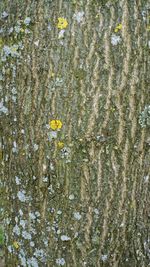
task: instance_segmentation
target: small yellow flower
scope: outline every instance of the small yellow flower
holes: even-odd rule
[[[122,24],[118,24],[115,29],[114,32],[117,32],[122,29]]]
[[[16,241],[15,242],[14,240],[13,245],[17,250],[19,247],[19,243]]]
[[[65,29],[68,25],[68,23],[66,19],[62,17],[59,17],[58,19],[57,28],[60,29]]]
[[[64,147],[64,143],[61,141],[60,140],[57,144],[57,146],[60,150],[61,149]]]
[[[59,120],[51,120],[49,123],[51,129],[53,130],[57,130],[62,128],[62,122]]]

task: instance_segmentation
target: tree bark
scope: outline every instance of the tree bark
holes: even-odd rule
[[[4,0],[1,6],[2,37],[1,42],[2,74],[1,78],[2,112],[1,134],[2,138],[1,162],[2,170],[2,196],[5,233],[5,266],[9,267],[24,266],[58,266],[77,267],[81,266],[94,267],[108,266],[119,267],[148,267],[150,258],[148,230],[149,208],[148,190],[149,178],[149,152],[150,138],[147,125],[142,128],[139,122],[139,117],[144,108],[150,103],[148,87],[148,2],[144,0],[96,1],[92,0],[70,1],[55,0],[21,1],[10,1]],[[57,120],[62,121],[63,127],[54,131],[48,126],[51,120]],[[64,32],[58,29],[58,17],[66,18],[68,24]],[[116,28],[119,24],[123,25],[121,29]]]

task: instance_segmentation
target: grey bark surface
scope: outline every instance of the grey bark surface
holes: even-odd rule
[[[7,11],[9,17],[1,18],[2,30],[1,47],[2,59],[4,56],[3,47],[17,45],[17,55],[10,54],[2,62],[1,94],[5,108],[2,113],[1,127],[2,147],[1,153],[2,179],[2,193],[5,234],[5,266],[9,267],[26,266],[35,266],[100,267],[106,266],[117,267],[145,267],[149,266],[150,255],[149,250],[149,200],[148,196],[149,174],[149,154],[150,137],[148,127],[142,128],[139,122],[139,115],[150,102],[148,87],[148,2],[143,0],[99,1],[86,0],[80,1],[43,1],[19,0],[9,1],[3,0],[1,7],[1,13]],[[47,127],[50,120],[60,120],[63,124],[55,139],[48,140],[52,130]],[[24,21],[26,17],[32,18],[28,27],[21,22],[21,27],[29,29],[30,33],[9,32],[11,27],[15,27],[20,20]],[[57,27],[58,17],[64,17],[69,22],[63,38],[59,38],[60,31]],[[83,19],[79,24],[75,17],[75,13],[84,11]],[[121,37],[117,45],[112,45],[112,37],[114,35]],[[114,29],[120,22],[123,28],[114,34]],[[63,140],[64,148],[59,150],[56,143]],[[14,241],[18,244],[16,248]]]

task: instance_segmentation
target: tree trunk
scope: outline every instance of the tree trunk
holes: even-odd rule
[[[2,138],[1,163],[2,167],[2,195],[5,235],[6,267],[28,266],[35,267],[39,266],[96,267],[106,266],[121,267],[149,267],[148,213],[149,153],[150,138],[148,131],[149,114],[145,111],[149,103],[147,58],[148,60],[148,2],[144,0],[97,1],[93,0],[70,1],[64,0],[13,1],[3,0],[1,6],[2,37],[0,41],[2,74],[1,79],[1,91],[2,99],[1,106],[2,122],[1,126]],[[60,26],[57,18],[63,18]]]

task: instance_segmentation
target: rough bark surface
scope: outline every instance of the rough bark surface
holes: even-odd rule
[[[3,14],[1,21],[3,31],[1,41],[2,62],[1,93],[3,101],[1,130],[2,142],[1,158],[2,172],[2,189],[6,243],[6,267],[28,266],[35,267],[39,266],[96,267],[108,266],[115,267],[149,267],[149,247],[148,226],[149,205],[148,201],[149,167],[149,151],[150,137],[148,131],[148,127],[142,128],[139,123],[139,115],[150,102],[148,87],[148,2],[143,0],[99,1],[90,0],[76,1],[48,1],[40,0],[36,1],[4,0],[1,6],[1,13],[6,11],[8,15]],[[60,120],[64,126],[57,132],[57,137],[47,126],[52,119]],[[62,39],[57,25],[58,17],[67,18],[68,24]],[[13,52],[6,54],[6,46],[12,47],[17,45]],[[115,33],[114,30],[120,22],[123,27]],[[59,148],[57,144],[61,140],[64,144],[64,148]],[[15,30],[19,22],[23,30]],[[28,16],[32,21],[28,23],[23,22]],[[113,38],[118,38],[117,44],[113,44]],[[82,12],[80,21],[76,18]]]

